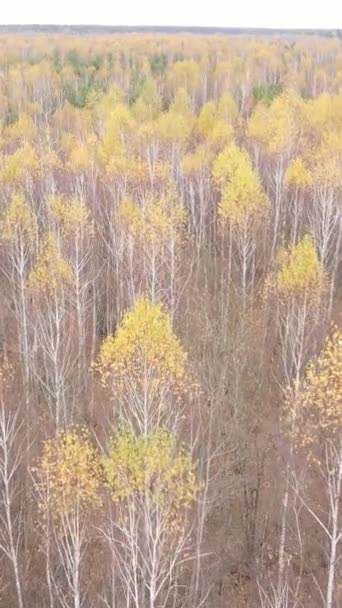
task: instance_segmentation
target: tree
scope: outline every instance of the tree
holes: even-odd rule
[[[266,280],[266,292],[270,297],[272,293],[276,297],[278,334],[280,341],[280,351],[282,374],[281,387],[285,388],[291,386],[294,401],[299,388],[301,375],[308,360],[313,351],[320,327],[321,322],[318,306],[324,286],[324,270],[317,256],[313,241],[310,236],[306,235],[296,244],[279,250],[277,258],[280,268]],[[281,522],[279,550],[279,565],[277,589],[278,601],[284,591],[285,560],[285,549],[290,492],[290,472],[293,465],[293,444],[290,444],[285,471],[285,487],[283,496]]]
[[[189,373],[187,369],[187,355],[172,330],[170,320],[160,304],[151,302],[147,297],[138,296],[134,307],[126,312],[114,336],[110,335],[103,341],[96,364],[102,382],[111,392],[113,403],[113,418],[145,434],[156,425],[164,424],[173,429],[180,422],[184,406],[183,400],[192,388]]]
[[[256,240],[258,223],[266,218],[269,208],[269,202],[258,176],[254,170],[247,152],[232,144],[224,149],[214,160],[212,173],[214,183],[220,193],[220,198],[218,206],[218,214],[223,226],[229,226],[228,240],[228,283],[232,282],[232,266],[234,262],[233,247],[235,242],[239,261],[237,276],[241,275],[241,284],[243,309],[245,313],[247,302],[247,294],[254,289],[256,265]]]
[[[39,164],[37,155],[35,149],[28,143],[26,142],[16,149],[12,154],[4,155],[2,158],[2,165],[0,173],[0,182],[7,185],[16,185],[29,194],[32,194],[32,182],[39,172]]]
[[[78,343],[76,357],[78,374],[75,383],[75,391],[81,394],[82,390],[86,385],[88,370],[95,351],[95,318],[94,308],[95,304],[94,273],[91,269],[93,257],[93,247],[94,225],[88,208],[84,202],[77,199],[66,200],[55,196],[48,199],[48,204],[55,230],[58,235],[60,245],[65,251],[66,261],[69,266],[72,279],[68,295],[70,299],[69,303],[74,311],[77,323],[77,339]],[[91,340],[87,339],[89,332]]]
[[[195,96],[199,86],[200,80],[200,70],[198,65],[194,60],[190,59],[189,60],[177,61],[168,68],[168,80],[171,87],[175,90],[179,89],[181,87],[185,89],[190,96],[192,101],[192,106],[194,109],[195,103]]]
[[[8,405],[5,401],[11,384],[13,371],[3,364],[0,369],[0,525],[0,550],[10,562],[13,572],[18,608],[24,608],[22,565],[21,566],[20,546],[22,539],[22,511],[20,482],[18,482],[18,471],[21,465],[22,457],[20,436],[22,429],[19,409],[11,411]]]
[[[181,171],[183,175],[183,179],[184,199],[187,204],[189,220],[189,231],[191,236],[195,239],[198,255],[205,245],[209,247],[212,239],[211,238],[210,230],[212,226],[213,212],[213,207],[211,183],[211,168],[214,152],[204,144],[201,144],[192,151],[184,155],[181,161]]]
[[[69,598],[73,608],[81,608],[86,598],[86,584],[82,584],[82,566],[89,537],[90,517],[101,503],[99,494],[100,480],[100,465],[96,451],[91,443],[87,429],[75,427],[57,434],[54,438],[46,440],[43,445],[41,454],[32,472],[38,506],[41,518],[41,530],[44,542],[47,582],[52,607],[55,595],[63,608],[70,608]],[[60,568],[63,573],[63,579],[59,573]]]
[[[291,157],[296,151],[297,143],[300,132],[300,120],[303,110],[303,100],[291,92],[284,92],[279,96],[275,97],[269,106],[261,102],[257,105],[247,124],[248,133],[253,139],[263,146],[266,154],[265,163],[265,170],[268,180],[272,203],[272,235],[271,260],[274,256],[280,235],[280,229],[284,212],[284,177],[287,165]]]
[[[319,357],[310,362],[294,398],[289,393],[287,415],[290,422],[290,433],[297,450],[306,455],[311,475],[316,472],[315,478],[324,483],[324,491],[319,493],[319,504],[300,486],[296,484],[296,490],[303,505],[321,532],[325,535],[327,543],[327,578],[325,590],[319,587],[323,608],[332,608],[335,604],[335,580],[341,555],[340,548],[342,537],[341,499],[342,495],[342,331],[335,329],[327,340]]]
[[[9,264],[3,264],[3,271],[7,279],[9,287],[12,292],[17,328],[18,351],[21,359],[26,411],[27,433],[29,429],[30,387],[32,370],[31,355],[31,333],[29,321],[29,308],[27,286],[27,277],[32,261],[36,236],[36,220],[32,211],[24,196],[18,193],[13,196],[1,219],[0,228],[0,234],[3,245],[6,249],[6,255]]]
[[[233,139],[233,130],[229,122],[225,120],[223,106],[220,107],[211,100],[202,106],[198,117],[196,126],[199,133],[202,137],[206,138],[209,144],[216,148],[220,148]]]
[[[66,305],[66,290],[70,289],[73,279],[71,267],[67,260],[63,258],[59,250],[57,241],[53,233],[49,232],[40,238],[36,264],[29,273],[28,280],[28,288],[32,296],[32,313],[34,325],[34,372],[35,380],[41,388],[46,399],[50,415],[57,430],[72,420],[73,410],[69,392],[72,385],[73,372],[75,368],[75,358],[72,346],[72,336],[71,332],[72,320]]]
[[[110,161],[111,157],[121,152],[125,148],[126,139],[133,130],[135,126],[135,121],[128,107],[122,103],[118,103],[112,110],[108,118],[103,125],[102,141],[100,147],[99,152],[101,160],[106,164]]]
[[[298,384],[301,373],[313,346],[313,333],[321,321],[316,307],[321,298],[321,294],[325,287],[325,274],[324,269],[318,258],[313,241],[309,235],[305,235],[297,244],[282,248],[278,251],[277,260],[279,267],[266,281],[266,291],[269,296],[274,295],[278,300],[278,325],[280,333],[282,366],[285,379],[285,386],[290,385],[293,379]]]
[[[30,115],[25,113],[21,113],[18,118],[16,122],[10,125],[5,129],[4,134],[5,138],[11,141],[24,141],[28,142],[32,141],[35,137],[36,132],[34,123]]]
[[[179,250],[185,217],[184,207],[176,198],[175,193],[171,190],[159,199],[155,198],[152,193],[147,195],[141,206],[129,198],[122,199],[118,209],[119,221],[126,235],[129,273],[128,280],[132,299],[139,290],[148,292],[153,302],[163,297],[168,303],[173,315],[176,307],[176,287],[177,269],[179,265]],[[141,271],[137,272],[140,265]]]
[[[339,201],[339,194],[341,186],[341,177],[340,172],[341,154],[338,150],[340,143],[333,137],[327,140],[316,153],[312,172],[313,176],[313,202],[309,215],[309,222],[316,241],[321,261],[330,272],[331,277],[329,303],[327,313],[328,319],[332,312],[333,298],[336,287],[336,279],[341,260],[342,224],[342,213]]]
[[[103,532],[111,548],[121,584],[123,602],[138,608],[143,604],[152,608],[159,606],[165,607],[171,602],[176,602],[179,594],[178,587],[182,582],[181,574],[187,561],[191,560],[190,530],[188,513],[198,494],[198,484],[190,454],[178,446],[175,436],[164,428],[155,428],[142,435],[136,435],[130,430],[120,432],[112,437],[109,443],[108,455],[104,457],[103,464],[108,491],[113,504],[111,520]],[[121,599],[119,593],[117,598],[113,598],[113,604]]]

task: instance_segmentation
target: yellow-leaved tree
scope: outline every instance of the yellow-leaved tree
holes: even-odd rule
[[[273,311],[277,310],[278,314],[277,321],[281,339],[282,368],[285,378],[285,385],[289,386],[294,378],[298,382],[309,353],[314,350],[314,335],[320,324],[321,318],[319,309],[322,296],[324,292],[326,283],[326,274],[317,254],[313,240],[310,235],[305,235],[298,243],[280,248],[276,256],[277,270],[266,279],[266,294],[275,304]]]
[[[102,343],[96,366],[104,386],[108,388],[112,394],[114,418],[146,434],[154,425],[164,423],[174,429],[183,412],[185,395],[190,391],[192,386],[187,368],[187,355],[172,330],[170,318],[159,303],[152,303],[147,297],[139,296],[132,308],[125,313],[122,322],[118,327],[115,335],[108,336]]]
[[[99,157],[105,166],[110,162],[111,157],[123,153],[127,139],[133,131],[135,124],[134,119],[130,111],[129,107],[122,103],[117,103],[112,109],[108,117],[104,122],[102,140],[99,147]]]
[[[266,301],[272,329],[272,336],[277,338],[280,344],[280,371],[276,370],[280,377],[280,383],[286,395],[291,390],[291,398],[295,401],[297,397],[302,372],[310,356],[315,350],[323,323],[320,311],[320,304],[325,285],[325,275],[323,267],[318,258],[313,240],[310,235],[305,235],[299,242],[280,249],[277,256],[278,269],[266,279]],[[285,552],[288,530],[288,515],[291,490],[290,481],[293,456],[293,442],[290,442],[284,473],[285,482],[282,505],[279,544],[279,561],[277,591],[279,597],[284,585],[287,566]],[[273,330],[276,321],[277,331]]]
[[[312,238],[307,234],[296,244],[281,248],[278,252],[276,259],[279,267],[271,279],[270,284],[279,294],[285,297],[292,297],[297,294],[301,298],[307,296],[313,298],[322,286],[324,275],[323,268],[318,258]]]
[[[342,536],[341,509],[342,487],[342,330],[334,328],[331,335],[327,338],[320,356],[310,361],[294,397],[293,391],[289,391],[287,407],[287,413],[290,429],[290,438],[298,452],[303,454],[309,467],[309,477],[311,483],[295,483],[295,489],[301,502],[313,519],[313,523],[326,540],[328,547],[327,555],[328,559],[326,581],[322,587],[322,594],[326,608],[332,608],[337,600],[336,577],[339,558],[339,546]],[[319,487],[316,487],[315,480],[319,480]]]
[[[119,217],[126,226],[129,233],[136,239],[140,238],[143,241],[155,247],[173,239],[179,240],[182,227],[185,217],[184,207],[170,196],[160,199],[148,198],[144,206],[140,206],[131,199],[127,198],[123,199],[119,206]]]
[[[261,226],[261,220],[264,226],[270,207],[268,198],[264,190],[260,179],[253,167],[247,151],[241,149],[234,144],[230,144],[214,160],[212,171],[213,182],[219,192],[218,214],[223,230],[223,238],[225,239],[228,231],[228,284],[233,280],[241,283],[243,309],[246,309],[247,298],[248,292],[252,293],[255,285],[255,274],[257,253],[258,230]],[[239,255],[233,255],[234,243]],[[235,269],[235,277],[232,276]]]
[[[269,105],[262,102],[258,103],[248,121],[247,132],[254,142],[258,149],[259,162],[263,165],[265,175],[267,175],[270,188],[272,207],[272,232],[271,257],[274,256],[280,238],[282,215],[286,212],[284,192],[284,175],[290,159],[296,152],[301,131],[302,123],[301,117],[303,112],[304,101],[292,91],[287,91],[275,97]]]
[[[98,140],[94,132],[84,138],[82,133],[82,138],[75,138],[68,133],[64,133],[61,139],[66,145],[69,158],[66,166],[72,174],[75,184],[74,190],[78,196],[84,199],[88,198],[95,199],[96,184],[100,168],[100,162],[102,158],[99,152]]]
[[[289,153],[296,143],[296,139],[300,132],[300,124],[299,120],[304,107],[304,103],[302,99],[291,91],[287,91],[280,95],[275,97],[269,106],[261,102],[257,105],[248,122],[248,134],[262,144],[265,148],[268,154],[276,154]]]
[[[323,129],[321,146],[316,148],[312,157],[313,194],[310,211],[310,226],[316,241],[321,260],[329,271],[331,280],[330,286],[329,305],[327,309],[327,318],[331,319],[334,295],[336,290],[342,240],[342,207],[340,201],[340,195],[342,187],[342,175],[341,171],[342,161],[342,137],[336,126],[336,131],[327,132]]]
[[[309,362],[305,370],[304,376],[301,381],[296,401],[289,401],[289,417],[296,420],[291,434],[298,446],[312,452],[310,460],[314,463],[317,452],[324,456],[324,440],[341,440],[342,422],[342,331],[335,327],[326,340],[321,354]]]
[[[112,437],[109,443],[109,453],[102,461],[107,485],[113,503],[123,503],[133,497],[139,496],[141,500],[149,499],[154,508],[159,511],[163,518],[165,527],[165,531],[169,533],[176,529],[182,528],[184,511],[195,498],[198,490],[198,486],[191,455],[177,445],[176,436],[164,428],[158,427],[148,431],[147,435],[136,435],[130,430],[124,430]]]
[[[189,543],[190,525],[189,510],[196,500],[199,489],[191,454],[179,445],[175,436],[163,427],[150,428],[147,434],[137,435],[131,430],[123,430],[112,437],[108,447],[108,454],[102,460],[109,498],[112,503],[112,518],[103,530],[112,552],[114,575],[117,571],[125,602],[130,597],[134,597],[136,606],[148,604],[152,608],[165,605],[166,601],[177,595],[177,579],[180,573],[180,565],[190,550]],[[119,564],[119,568],[115,568],[115,564]]]
[[[204,138],[207,143],[215,149],[219,149],[229,142],[233,139],[233,130],[231,125],[225,118],[223,107],[219,109],[218,104],[212,101],[209,101],[202,106],[197,121],[196,127],[199,134]]]
[[[75,427],[59,433],[55,437],[44,442],[41,455],[32,473],[36,497],[41,518],[41,530],[46,560],[46,574],[50,597],[62,594],[67,596],[72,603],[73,608],[81,608],[85,600],[87,592],[87,584],[82,578],[82,567],[90,532],[90,517],[101,504],[100,495],[101,470],[98,455],[91,442],[87,429]]]
[[[298,156],[293,158],[292,158],[286,170],[285,175],[285,181],[288,185],[300,188],[309,188],[312,184],[313,180],[312,175],[310,171],[302,157]]]
[[[17,193],[12,196],[9,204],[2,216],[0,225],[1,231],[1,238],[8,242],[18,242],[18,245],[24,246],[23,238],[32,239],[35,232],[35,219],[31,208],[25,199],[25,196],[21,193]]]
[[[93,229],[92,223],[90,219],[90,213],[85,202],[77,199],[65,199],[60,196],[53,196],[48,199],[47,204],[52,215],[56,220],[61,231],[62,236],[67,237],[74,237],[80,241],[83,237],[92,233]]]
[[[37,154],[34,148],[28,143],[26,142],[16,149],[12,154],[4,155],[1,158],[0,182],[9,185],[19,186],[23,189],[30,189],[33,179],[36,178],[39,173],[39,162]]]
[[[200,80],[200,71],[199,66],[193,59],[186,59],[186,60],[174,62],[168,69],[168,81],[171,88],[175,91],[181,88],[185,90],[189,95],[194,107],[196,91],[197,92]]]
[[[41,238],[37,258],[37,263],[28,275],[28,287],[33,291],[46,295],[63,289],[64,285],[70,283],[72,279],[71,269],[67,261],[61,255],[56,238],[50,231]]]
[[[253,216],[263,216],[268,212],[269,204],[267,197],[260,180],[252,165],[251,161],[247,152],[233,144],[226,148],[218,155],[213,164],[213,178],[214,184],[220,189],[219,215],[223,221],[226,221],[236,225],[242,224]]]
[[[21,113],[18,118],[17,121],[10,125],[5,128],[4,133],[5,138],[10,141],[27,141],[27,142],[35,140],[36,131],[34,123],[30,115],[26,113]]]

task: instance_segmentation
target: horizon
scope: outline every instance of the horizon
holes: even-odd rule
[[[186,30],[212,31],[243,32],[268,32],[317,32],[339,32],[342,28],[336,26],[332,27],[324,26],[290,26],[286,27],[263,25],[254,26],[252,25],[231,26],[227,25],[207,25],[176,24],[172,23],[168,24],[159,23],[161,24],[121,23],[104,23],[100,22],[96,23],[92,22],[87,23],[61,22],[57,23],[51,22],[19,22],[15,23],[0,23],[0,30],[6,28],[14,29],[17,28],[71,28],[81,29],[85,28],[96,29],[96,28],[110,30],[152,30],[157,32],[159,30]]]

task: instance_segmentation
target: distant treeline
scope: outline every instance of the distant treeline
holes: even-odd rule
[[[20,24],[7,25],[0,25],[0,33],[26,33],[30,34],[41,33],[84,34],[136,33],[166,33],[170,34],[185,33],[199,34],[256,35],[306,35],[313,36],[317,35],[327,37],[337,37],[342,38],[342,30],[336,29],[296,29],[258,28],[218,27],[196,26],[152,26],[100,25],[78,25],[28,24],[18,25]]]

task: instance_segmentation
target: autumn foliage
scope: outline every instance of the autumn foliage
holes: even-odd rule
[[[342,56],[340,34],[227,35],[127,33],[26,35],[0,33],[0,608],[81,608],[85,606],[115,608],[336,608],[341,604],[342,490],[341,411],[342,91]]]

